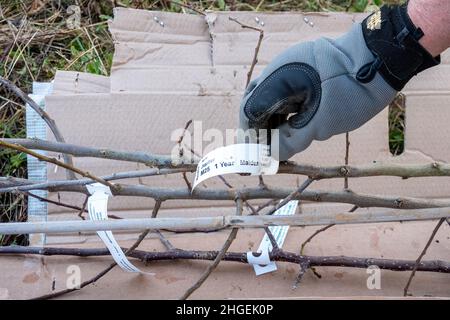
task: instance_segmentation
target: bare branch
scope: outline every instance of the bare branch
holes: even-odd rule
[[[25,191],[32,190],[45,189],[68,186],[82,186],[96,182],[91,179],[86,179],[55,181],[42,182],[30,181],[26,179],[10,177],[0,177],[0,186],[6,186],[7,184],[14,185],[9,187],[0,188],[0,193],[5,192]],[[145,170],[141,170],[116,173],[110,175],[102,176],[99,178],[109,181],[132,178],[144,177],[173,174],[177,173],[184,172],[184,169],[149,169]]]
[[[193,229],[198,230],[208,230],[222,228],[263,228],[269,226],[302,226],[315,225],[342,224],[372,223],[381,222],[429,220],[450,217],[449,207],[445,208],[420,209],[407,211],[399,210],[386,210],[377,213],[369,211],[361,212],[357,214],[347,212],[339,213],[322,212],[318,213],[304,213],[300,215],[269,215],[221,216],[186,218],[182,217],[172,218],[142,219],[143,218],[112,220],[90,221],[50,221],[45,223],[37,222],[13,222],[0,224],[0,234],[57,233],[74,233],[83,231],[130,230],[158,229],[181,230]]]
[[[310,266],[321,267],[339,267],[366,268],[372,265],[377,265],[380,269],[396,271],[411,271],[417,263],[412,260],[368,258],[345,256],[305,256],[281,250],[269,254],[271,261],[278,261],[298,264],[302,261],[307,260],[310,262]],[[26,254],[48,256],[77,256],[81,257],[102,256],[106,256],[110,255],[108,249],[104,248],[71,248],[39,247],[7,246],[5,247],[0,247],[0,255],[13,255],[18,254],[22,255]],[[149,251],[135,250],[127,256],[144,261],[179,260],[214,260],[219,251],[194,251],[178,249],[174,251],[157,252]],[[450,262],[438,260],[433,260],[429,261],[421,261],[416,271],[431,272],[450,273]],[[221,260],[226,261],[243,263],[247,264],[247,253],[227,252]],[[126,251],[127,249],[121,248]]]
[[[17,151],[25,153],[37,158],[37,159],[57,165],[91,179],[105,185],[109,187],[113,190],[116,190],[116,186],[101,178],[97,177],[93,175],[88,172],[83,171],[73,166],[57,160],[53,158],[48,157],[35,152],[20,145],[11,144],[0,140],[0,146],[16,150]]]
[[[292,189],[270,187],[267,189],[262,189],[258,187],[237,189],[230,190],[226,189],[197,189],[191,194],[187,188],[163,188],[140,185],[115,184],[119,189],[115,192],[115,196],[132,196],[147,197],[164,200],[177,199],[220,200],[230,200],[234,201],[236,193],[239,193],[243,199],[247,200],[254,199],[283,199],[287,197],[292,193]],[[351,190],[337,191],[329,191],[321,190],[305,191],[294,197],[295,200],[304,200],[318,202],[326,202],[347,203],[355,205],[362,208],[369,207],[412,209],[446,207],[450,207],[450,200],[446,199],[428,199],[397,196],[383,196],[353,193]],[[75,192],[87,194],[87,190],[84,187],[75,185],[76,186],[37,187],[32,188],[36,190],[48,190],[52,192]],[[32,184],[28,180],[15,178],[13,183],[8,177],[0,177],[0,186],[8,188],[12,186],[16,186],[18,180],[22,184]]]
[[[53,142],[37,139],[2,139],[0,141],[2,141],[22,146],[31,149],[43,150],[68,154],[78,157],[90,157],[107,159],[142,163],[150,167],[167,168],[181,167],[190,168],[193,172],[195,169],[195,165],[191,164],[191,160],[185,162],[181,159],[176,163],[172,163],[172,158],[168,155],[157,155],[141,152],[133,152],[119,151],[81,146],[65,143]]]
[[[450,176],[450,164],[437,162],[433,162],[429,164],[393,164],[373,163],[368,165],[354,166],[337,166],[323,167],[311,165],[302,165],[291,162],[284,162],[280,164],[278,173],[306,175],[316,180],[330,178],[384,176],[394,176],[404,178],[424,177],[435,176]],[[177,159],[174,163],[169,155],[159,155],[141,152],[129,152],[94,148],[64,143],[54,142],[36,139],[10,139],[0,138],[0,141],[11,143],[35,150],[43,150],[70,154],[76,157],[90,157],[124,161],[142,163],[152,167],[165,168],[183,168],[187,172],[195,171],[197,164],[189,159]]]
[[[419,256],[416,261],[412,270],[411,274],[406,285],[404,289],[404,296],[408,296],[408,290],[414,276],[421,262],[421,260],[425,255],[435,236],[441,226],[446,219],[445,218],[441,218],[435,227],[432,233],[429,238],[427,243]]]

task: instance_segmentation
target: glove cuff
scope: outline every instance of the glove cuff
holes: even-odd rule
[[[407,4],[392,6],[384,6],[378,11],[367,17],[362,23],[362,31],[367,46],[375,56],[375,60],[372,62],[363,66],[357,73],[356,78],[361,82],[366,83],[371,81],[374,77],[377,71],[381,74],[385,81],[391,85],[395,90],[400,91],[413,76],[424,70],[440,63],[440,56],[433,58],[429,52],[418,42],[424,35],[422,30],[414,25],[407,12]]]

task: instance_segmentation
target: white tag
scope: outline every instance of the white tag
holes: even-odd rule
[[[270,261],[268,253],[273,249],[271,242],[266,233],[263,238],[257,251],[262,253],[260,257],[255,257],[253,258],[258,258],[262,257],[267,252],[267,260],[263,260],[249,259],[249,254],[252,258],[253,256],[252,252],[247,252],[247,257],[248,263],[253,265],[254,271],[257,276],[263,274],[275,271],[278,269],[274,261]],[[281,248],[287,235],[288,229],[289,231],[289,226],[270,226],[269,229],[274,237],[279,248]],[[298,200],[292,200],[285,205],[281,208],[276,211],[273,215],[294,215],[296,211],[298,204]]]
[[[87,204],[90,219],[94,221],[104,220],[108,220],[107,211],[108,198],[113,195],[108,187],[99,183],[94,183],[86,186],[91,196],[89,196]],[[115,262],[124,270],[128,272],[136,272],[150,275],[154,275],[154,273],[143,272],[132,264],[127,258],[119,245],[115,239],[111,231],[97,231],[98,235],[104,243],[110,252]]]
[[[209,178],[220,175],[232,173],[245,173],[253,175],[268,175],[277,173],[279,163],[269,155],[269,146],[261,144],[236,144],[218,148],[210,152],[201,159],[198,165],[193,186],[193,189],[201,182]]]
[[[268,250],[263,250],[259,252],[262,253],[258,256],[254,256],[253,252],[250,251],[246,253],[248,263],[254,265],[254,266],[267,265],[270,263],[271,263]]]

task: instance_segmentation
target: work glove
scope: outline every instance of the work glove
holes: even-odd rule
[[[279,129],[278,134],[271,134],[272,150],[277,149],[279,154],[271,154],[279,160],[286,160],[295,154],[307,148],[313,140],[325,140],[334,135],[357,129],[387,106],[410,79],[419,72],[440,63],[440,57],[433,58],[417,41],[424,35],[420,28],[416,28],[409,18],[405,4],[401,6],[385,6],[365,19],[362,23],[355,24],[350,31],[335,40],[320,38],[314,41],[297,44],[289,48],[278,56],[265,68],[260,76],[249,84],[241,104],[240,113],[240,128],[245,129]]]

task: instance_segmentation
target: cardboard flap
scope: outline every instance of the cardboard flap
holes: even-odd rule
[[[109,77],[80,72],[70,71],[64,71],[58,70],[55,76],[53,90],[53,95],[67,95],[74,94],[97,93],[110,93],[110,81]]]
[[[182,14],[167,12],[143,10],[117,7],[118,8],[114,8],[114,19],[109,22],[111,28],[126,31],[133,31],[149,33],[156,33],[178,35],[181,39],[185,36],[194,36],[206,38],[208,36],[207,25],[203,17],[199,15]]]

